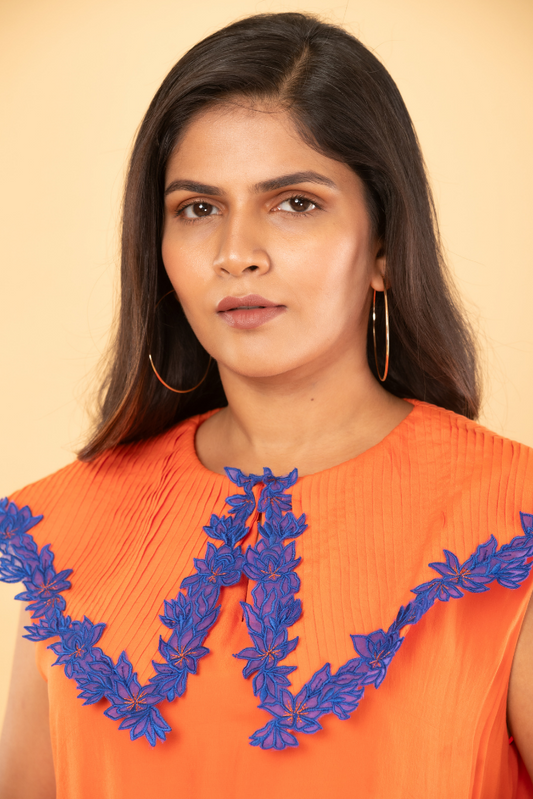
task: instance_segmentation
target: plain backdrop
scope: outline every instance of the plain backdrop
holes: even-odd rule
[[[0,175],[1,278],[0,497],[71,462],[86,425],[92,373],[104,348],[112,317],[116,287],[118,213],[126,161],[136,129],[152,97],[169,68],[196,41],[233,20],[252,13],[303,10],[348,27],[384,62],[399,86],[417,128],[435,192],[444,241],[453,272],[479,337],[485,374],[485,399],[482,422],[499,432],[533,446],[533,327],[532,323],[533,265],[531,238],[533,143],[533,3],[529,0],[347,0],[339,3],[260,0],[41,0],[0,0]],[[0,720],[4,710],[19,603],[11,599],[21,588],[0,583]]]

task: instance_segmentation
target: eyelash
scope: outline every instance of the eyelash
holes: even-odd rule
[[[315,207],[308,211],[293,212],[295,216],[308,216],[312,214],[316,210],[321,210],[321,206],[314,200],[304,194],[296,193],[281,201],[278,205],[281,205],[282,203],[290,201],[294,199],[302,200],[310,203]]]
[[[198,222],[209,217],[186,218],[183,214],[185,210],[193,205],[200,203],[204,203],[216,207],[215,204],[205,199],[199,198],[182,205],[175,211],[175,217],[179,218],[184,222],[188,224]],[[296,199],[305,201],[311,203],[314,207],[313,209],[306,211],[292,212],[292,215],[297,216],[309,216],[316,210],[321,210],[321,206],[314,200],[302,193],[295,193],[290,196],[285,198],[277,204],[279,205],[286,202]]]

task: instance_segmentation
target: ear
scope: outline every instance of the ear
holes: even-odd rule
[[[386,272],[386,259],[384,249],[381,244],[377,244],[377,250],[372,270],[370,285],[376,291],[383,292],[388,282],[385,278]]]

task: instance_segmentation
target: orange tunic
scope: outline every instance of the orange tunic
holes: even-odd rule
[[[204,642],[211,652],[199,660],[198,673],[189,675],[184,696],[159,706],[172,731],[153,748],[144,737],[134,740],[105,714],[107,699],[84,707],[73,679],[68,679],[45,641],[37,644],[38,666],[48,684],[51,732],[59,799],[177,799],[245,799],[349,797],[400,799],[504,799],[533,797],[533,788],[506,728],[506,696],[513,653],[533,585],[529,576],[514,590],[492,582],[487,591],[436,602],[417,624],[403,630],[405,638],[380,687],[367,686],[364,698],[348,720],[322,715],[320,732],[297,735],[299,746],[277,751],[250,746],[248,737],[270,720],[241,671],[246,662],[231,656],[251,645],[240,601],[250,601],[254,583],[243,576],[237,584],[222,588],[220,617]],[[502,438],[459,415],[415,401],[413,412],[378,445],[342,465],[300,478],[290,490],[295,515],[306,514],[308,529],[295,540],[303,615],[288,632],[300,642],[282,663],[297,668],[289,677],[294,694],[328,661],[334,671],[356,655],[350,635],[389,629],[401,606],[414,599],[411,589],[441,576],[428,564],[444,561],[443,549],[453,552],[462,563],[493,535],[500,546],[523,534],[519,513],[533,514],[533,450]],[[12,496],[13,502],[45,517],[30,531],[39,547],[51,543],[57,570],[72,569],[65,613],[107,625],[98,644],[115,662],[124,649],[144,686],[153,675],[160,634],[168,640],[169,631],[160,620],[165,599],[176,597],[183,579],[194,573],[193,558],[205,558],[207,541],[203,528],[213,515],[227,514],[226,497],[241,491],[226,477],[208,471],[195,456],[194,435],[205,416],[192,418],[152,440],[111,450],[90,465],[78,462]],[[255,522],[243,545],[254,544],[258,534]]]

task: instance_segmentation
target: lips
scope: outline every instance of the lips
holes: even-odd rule
[[[239,329],[251,329],[256,328],[275,318],[286,311],[286,306],[282,305],[278,305],[258,295],[249,295],[240,298],[232,297],[226,297],[217,305],[217,311],[219,316],[228,326]]]
[[[217,307],[217,313],[235,310],[243,308],[249,309],[256,308],[263,308],[282,307],[256,294],[252,294],[240,298],[229,296],[220,301]]]

